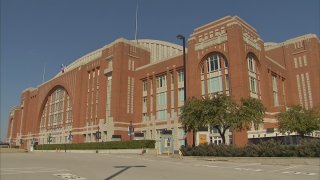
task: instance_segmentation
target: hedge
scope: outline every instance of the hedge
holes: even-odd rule
[[[200,145],[193,148],[189,147],[182,147],[181,149],[182,153],[186,156],[209,156],[232,157],[320,157],[320,139],[315,139],[313,140],[307,140],[303,141],[298,145],[285,145],[278,142],[272,140],[270,141],[264,141],[257,144],[249,144],[242,148],[231,145],[226,145],[204,144]]]
[[[77,144],[51,144],[37,145],[35,146],[35,150],[48,150],[65,149],[71,150],[69,149],[76,150],[88,150],[107,149],[131,149],[150,148],[155,148],[155,141],[153,140],[135,140],[133,141],[120,141],[100,142],[85,143]]]

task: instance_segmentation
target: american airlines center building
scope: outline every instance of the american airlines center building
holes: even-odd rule
[[[186,90],[187,98],[195,97],[199,98],[214,93],[220,93],[232,96],[238,101],[243,97],[252,97],[260,99],[267,108],[263,123],[257,128],[253,127],[247,131],[228,130],[226,134],[226,143],[243,146],[250,140],[257,138],[276,137],[285,135],[278,132],[276,115],[291,105],[299,104],[308,109],[318,107],[320,103],[320,57],[319,38],[314,34],[309,34],[293,38],[281,43],[268,43],[263,41],[255,29],[237,16],[228,16],[197,28],[192,33],[187,39],[186,67],[183,62],[183,46],[159,40],[141,39],[134,41],[121,38],[76,60],[65,68],[54,77],[34,88],[26,88],[21,95],[21,103],[10,110],[7,141],[26,149],[36,142],[40,144],[47,144],[49,137],[51,144],[118,141],[149,139],[157,140],[157,146],[161,146],[163,134],[170,132],[170,140],[174,149],[178,149],[181,145],[185,145],[185,138],[190,145],[193,140],[191,132],[185,132],[179,120],[179,115],[184,102],[184,91]],[[221,139],[215,130],[202,129],[196,133],[195,143],[221,143]],[[96,131],[101,132],[101,139],[96,139]],[[316,131],[311,136],[319,137]],[[184,79],[184,68],[186,68],[186,79]]]

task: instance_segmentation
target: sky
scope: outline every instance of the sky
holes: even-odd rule
[[[181,41],[176,38],[176,34],[182,34],[187,37],[198,27],[228,15],[238,16],[254,27],[265,42],[281,42],[291,38],[310,33],[319,35],[320,27],[320,0],[314,0],[204,0],[66,0],[1,0],[1,17],[0,35],[1,43],[0,49],[1,59],[1,89],[0,93],[1,105],[0,134],[1,140],[5,140],[8,126],[8,115],[11,108],[20,104],[20,96],[22,91],[29,87],[35,87],[42,83],[45,66],[45,81],[50,79],[60,71],[61,64],[67,65],[86,54],[104,46],[121,37],[128,39],[134,39],[135,31],[135,12],[138,1],[139,5],[138,18],[138,39],[156,39],[181,44]]]

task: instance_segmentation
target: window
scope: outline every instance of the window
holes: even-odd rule
[[[179,82],[184,82],[184,70],[180,70],[179,72],[178,70],[178,82],[181,83]]]
[[[142,84],[143,84],[143,90],[144,92],[147,91],[147,80],[144,80]]]
[[[147,107],[147,96],[144,96],[143,99],[143,109],[146,109]]]
[[[248,61],[248,67],[249,71],[254,72],[255,72],[255,61],[253,57],[254,56],[248,56],[247,63]]]
[[[277,75],[272,75],[272,84],[273,94],[274,106],[278,106],[279,105],[278,98],[277,82],[276,76]]]
[[[207,61],[207,64],[208,72],[211,72],[219,70],[221,68],[220,61],[220,56],[217,55],[219,54],[215,54],[211,56],[210,56]]]
[[[184,88],[179,88],[178,90],[178,94],[179,100],[180,102],[184,102]]]
[[[166,113],[167,115],[166,110],[160,110],[158,111],[157,112],[157,119],[160,120],[165,120],[166,118]]]
[[[163,106],[167,104],[167,92],[161,92],[163,93],[158,93],[157,96],[157,106]]]
[[[258,89],[259,85],[258,84],[259,74],[257,72],[257,64],[255,58],[254,60],[254,56],[249,54],[247,58],[248,67],[249,83],[250,96],[254,98],[259,98],[258,93],[259,90]]]
[[[256,79],[252,77],[249,77],[250,81],[250,91],[254,93],[258,92],[256,90]]]
[[[229,90],[229,84],[228,65],[229,67],[227,60],[223,58],[220,54],[216,53],[209,56],[204,63],[200,65],[201,79],[201,94],[204,96],[207,91],[208,94],[215,93]],[[226,83],[225,87],[223,87],[222,82],[223,78],[224,79]],[[205,65],[207,65],[206,70],[207,68],[207,71],[205,75],[204,73]],[[230,92],[226,92],[227,95]],[[203,76],[206,75],[206,78]]]
[[[208,93],[212,93],[221,92],[222,90],[222,85],[221,76],[217,77],[215,77],[208,79]]]
[[[167,83],[166,82],[166,75],[164,75],[157,78],[157,88],[165,87]]]
[[[142,119],[143,121],[147,121],[147,113],[143,113],[142,115]]]
[[[64,89],[62,88],[57,88],[48,98],[48,102],[47,100],[46,105],[42,112],[41,118],[40,127],[45,127],[45,123],[47,118],[47,109],[49,112],[49,116],[48,126],[63,124],[64,117],[65,113],[68,121],[69,118],[71,122],[72,120],[72,116],[70,117],[68,116],[69,110],[71,113],[72,109],[70,102],[70,99],[68,95]],[[65,103],[67,106],[66,110],[64,107]],[[50,108],[47,107],[50,105]]]
[[[205,81],[203,79],[201,82],[202,91],[202,95],[205,95]]]

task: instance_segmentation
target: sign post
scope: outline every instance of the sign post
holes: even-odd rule
[[[134,128],[132,124],[132,121],[130,121],[130,125],[128,127],[128,134],[131,141],[132,139],[133,134],[134,136]]]
[[[96,132],[96,138],[95,136],[97,143],[98,141],[98,148],[99,150],[99,141],[101,138],[101,132],[99,131],[100,129],[99,125],[98,128]],[[97,151],[96,149],[96,153],[98,153],[98,149]]]

